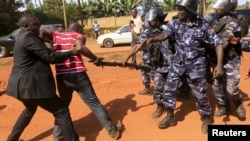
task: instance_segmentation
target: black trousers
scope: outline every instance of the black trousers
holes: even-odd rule
[[[55,118],[55,119],[62,131],[65,138],[65,141],[79,141],[79,138],[74,129],[71,117],[70,116],[69,110],[63,105],[58,96],[55,96],[55,97],[43,99],[31,99],[19,100],[24,104],[25,108],[24,111],[21,113],[14,126],[12,130],[12,131],[8,137],[7,141],[18,141],[21,135],[24,130],[28,125],[30,122],[36,111],[38,106],[51,113],[52,113]]]

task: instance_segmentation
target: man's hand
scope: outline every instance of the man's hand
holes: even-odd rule
[[[229,43],[236,45],[240,43],[240,38],[234,37],[235,36],[230,36],[228,37]]]
[[[217,65],[214,70],[213,73],[213,79],[220,78],[224,73],[222,66],[219,66]]]
[[[92,62],[97,66],[102,66],[102,65],[104,58],[102,57],[96,57],[98,58],[94,61]]]
[[[152,42],[152,38],[147,38],[149,39],[145,39],[141,44],[141,47],[147,45]]]
[[[127,62],[129,59],[130,58],[129,55],[127,56],[126,57],[122,62],[123,66],[126,67]]]

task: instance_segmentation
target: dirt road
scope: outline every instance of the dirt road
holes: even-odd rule
[[[152,119],[151,115],[155,108],[152,96],[142,96],[137,93],[143,88],[140,75],[140,71],[117,67],[105,67],[103,68],[97,67],[86,61],[88,73],[92,81],[93,85],[100,100],[114,120],[122,120],[124,127],[120,141],[203,141],[207,141],[207,134],[202,134],[200,129],[201,125],[200,117],[195,108],[194,98],[187,100],[178,100],[177,106],[175,111],[176,115],[177,125],[166,129],[159,129],[156,125],[165,115],[165,114],[158,119]],[[23,111],[23,105],[15,99],[6,95],[5,91],[12,64],[12,57],[0,58],[0,82],[0,90],[1,94],[0,99],[0,140],[4,141],[10,132],[18,115]],[[111,141],[114,139],[111,139],[97,121],[95,117],[89,109],[75,92],[70,107],[71,114],[75,128],[81,139],[81,141]],[[29,125],[22,134],[21,138],[26,141],[53,141],[52,133],[53,123],[54,119],[52,115],[39,108],[37,112]],[[250,79],[246,79],[246,75],[249,67],[250,57],[250,53],[244,53],[241,68],[241,80],[240,87],[244,97],[244,104],[249,115],[250,111],[250,86],[249,88]],[[108,52],[129,51],[130,47],[126,46],[111,48],[101,48],[92,41],[87,41],[87,45],[93,52],[97,53],[101,56],[107,54]],[[248,115],[246,121],[240,121],[236,118],[235,111],[232,115],[228,117],[214,118],[214,124],[250,124],[250,119]],[[215,109],[215,102],[209,86],[208,91],[208,95],[210,96],[213,110]],[[52,65],[53,71],[55,67]]]

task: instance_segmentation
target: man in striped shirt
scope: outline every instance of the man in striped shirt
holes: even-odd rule
[[[53,41],[53,50],[56,52],[64,52],[70,49],[71,46],[75,44],[77,48],[81,48],[78,54],[67,59],[65,62],[56,64],[56,77],[59,94],[61,99],[68,107],[70,103],[72,98],[73,90],[77,91],[79,95],[82,99],[89,107],[95,115],[98,120],[102,126],[106,129],[108,133],[112,138],[117,139],[120,137],[120,129],[122,128],[122,124],[119,120],[116,124],[112,120],[97,97],[93,87],[91,81],[86,72],[87,70],[85,66],[81,54],[91,59],[95,65],[100,66],[102,62],[102,58],[100,58],[93,54],[85,45],[85,37],[83,34],[83,29],[81,25],[77,23],[71,23],[69,27],[67,32],[51,31],[41,30],[41,37],[46,36],[50,36]],[[59,125],[58,127],[56,122],[53,133],[55,141],[62,141],[63,139]]]

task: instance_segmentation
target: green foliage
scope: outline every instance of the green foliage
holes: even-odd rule
[[[2,35],[6,35],[8,34],[16,28],[18,27],[17,24],[18,19],[20,15],[20,12],[17,11],[17,9],[24,5],[20,2],[15,0],[7,0],[3,1],[1,0],[0,3],[0,32],[0,36]]]
[[[162,0],[164,1],[158,4],[165,10],[163,11],[174,11],[175,6],[174,8],[175,4],[175,0]]]

